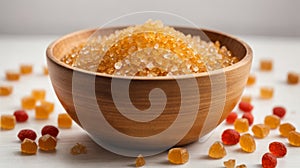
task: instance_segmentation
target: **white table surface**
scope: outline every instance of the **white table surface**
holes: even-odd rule
[[[33,111],[28,111],[30,118],[26,123],[17,124],[14,130],[0,130],[0,168],[12,167],[33,168],[62,167],[66,168],[89,167],[134,167],[135,158],[122,157],[109,152],[103,149],[93,142],[81,128],[74,124],[71,129],[60,129],[58,143],[56,152],[52,153],[47,153],[39,151],[36,155],[27,156],[20,153],[20,143],[16,136],[19,130],[23,128],[30,128],[36,130],[40,137],[40,129],[46,124],[50,124],[57,125],[57,113],[65,112],[55,96],[48,77],[42,75],[42,66],[45,65],[45,51],[48,44],[57,38],[57,36],[16,36],[0,35],[0,84],[10,84],[14,86],[14,93],[8,97],[0,97],[0,114],[12,114],[15,110],[20,108],[20,98],[30,94],[32,89],[37,88],[43,88],[47,90],[47,100],[56,102],[55,113],[51,115],[50,119],[45,121],[35,120]],[[253,66],[251,71],[257,76],[257,83],[252,87],[246,88],[245,93],[253,96],[255,123],[262,123],[265,115],[272,113],[273,106],[278,105],[284,105],[287,109],[287,113],[282,122],[290,122],[294,124],[299,132],[300,130],[300,103],[299,99],[300,91],[300,84],[292,86],[286,84],[286,76],[288,71],[295,71],[300,73],[300,38],[262,37],[241,36],[242,39],[250,44],[254,52],[254,59]],[[278,159],[278,167],[299,167],[300,163],[300,148],[288,146],[287,139],[281,138],[277,130],[272,130],[269,136],[264,139],[256,139],[257,148],[254,153],[245,153],[240,150],[239,145],[231,146],[226,146],[227,156],[222,159],[215,160],[209,159],[207,155],[209,146],[215,141],[220,140],[220,136],[223,130],[227,128],[231,128],[234,126],[222,123],[207,141],[201,143],[197,142],[185,147],[189,150],[190,158],[189,162],[183,165],[175,166],[168,163],[166,152],[158,155],[146,158],[146,167],[223,167],[223,161],[230,159],[236,159],[238,165],[243,163],[250,167],[261,167],[261,158],[264,153],[268,151],[268,144],[273,141],[280,141],[287,145],[288,150],[288,154],[283,158]],[[5,70],[12,69],[18,70],[20,63],[30,63],[34,64],[34,74],[27,76],[22,76],[20,81],[16,82],[7,82],[4,77]],[[261,100],[258,96],[260,86],[271,86],[275,88],[275,95],[273,99],[269,100]],[[274,70],[271,72],[259,72],[258,67],[260,58],[270,58],[274,60]],[[69,153],[70,148],[77,142],[81,142],[87,146],[88,153],[74,156]],[[239,115],[243,114],[239,111]]]

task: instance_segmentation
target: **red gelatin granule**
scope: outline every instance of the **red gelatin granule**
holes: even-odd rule
[[[265,168],[275,168],[277,164],[277,159],[273,154],[269,153],[265,153],[262,158],[262,167]]]
[[[36,133],[34,133],[36,132],[30,129],[24,129],[20,131],[19,131],[18,135],[17,135],[20,140],[22,141],[26,138],[30,139],[34,141],[37,137]]]
[[[237,130],[231,129],[226,129],[222,134],[221,138],[223,143],[223,144],[228,145],[234,145],[238,143],[239,143],[240,136],[239,132],[235,131]]]
[[[283,157],[285,156],[287,152],[287,148],[286,147],[283,143],[279,142],[273,142],[269,144],[269,150],[274,156],[279,157]]]
[[[279,116],[277,117],[283,118],[284,117],[286,113],[286,109],[284,107],[276,106],[278,107],[274,107],[273,110],[273,114]]]
[[[236,120],[238,116],[237,113],[233,112],[232,112],[227,116],[226,121],[228,124],[233,124],[235,120]]]
[[[244,112],[251,112],[253,109],[253,105],[249,104],[251,103],[245,102],[240,102],[239,105],[239,109],[243,111]]]
[[[47,125],[43,127],[41,131],[41,134],[44,135],[48,134],[56,138],[59,132],[58,128],[54,127],[56,126],[49,125]]]
[[[250,126],[251,124],[252,126],[254,119],[254,118],[252,114],[250,113],[244,113],[242,117],[243,118],[247,119]]]
[[[28,120],[28,115],[25,110],[18,110],[13,113],[13,114],[15,117],[17,122],[24,122]]]

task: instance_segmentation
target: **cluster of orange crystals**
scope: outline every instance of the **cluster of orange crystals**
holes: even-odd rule
[[[162,21],[154,21],[150,20],[141,25],[138,25],[117,31],[109,36],[101,36],[97,35],[92,37],[86,42],[74,48],[61,59],[66,64],[90,71],[125,76],[161,76],[180,75],[204,72],[221,68],[226,67],[238,62],[238,58],[233,56],[231,52],[226,47],[221,45],[218,41],[214,43],[201,40],[199,36],[185,35],[171,27],[163,25]]]

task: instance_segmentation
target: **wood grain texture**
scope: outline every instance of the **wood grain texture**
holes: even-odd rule
[[[127,135],[139,137],[145,137],[157,134],[168,128],[177,117],[182,117],[184,121],[177,126],[179,131],[182,127],[187,127],[189,122],[194,122],[192,127],[177,145],[180,146],[194,142],[214,129],[218,124],[222,122],[235,106],[240,98],[247,81],[252,61],[252,50],[247,44],[240,40],[228,35],[218,32],[207,30],[202,31],[213,41],[219,40],[221,45],[225,45],[235,56],[239,57],[240,61],[232,66],[222,69],[222,71],[213,71],[209,73],[201,73],[193,75],[197,82],[200,95],[200,99],[198,113],[196,119],[190,117],[190,113],[189,109],[179,113],[181,100],[180,89],[176,80],[171,77],[135,77],[131,79],[127,77],[115,77],[111,75],[103,74],[97,74],[65,65],[60,60],[70,49],[88,39],[96,30],[83,30],[65,36],[59,39],[50,45],[47,50],[47,61],[52,84],[58,98],[63,106],[73,119],[76,122],[80,125],[80,121],[78,118],[78,112],[85,113],[92,119],[99,113],[98,108],[100,108],[105,118],[111,125],[115,129]],[[149,93],[152,89],[159,88],[163,90],[167,97],[167,102],[164,110],[159,117],[148,122],[138,122],[127,118],[118,111],[112,98],[111,91],[111,79],[118,80],[120,84],[125,81],[131,80],[129,92],[132,104],[140,110],[144,110],[150,107],[150,103],[148,97]],[[77,81],[82,88],[88,87],[87,84],[91,78],[95,78],[95,93],[97,101],[96,105],[91,103],[94,98],[87,92],[84,89],[72,90],[72,79],[74,70],[79,74],[80,80]],[[178,30],[186,34],[197,35],[203,35],[199,29],[182,27],[174,27]],[[223,81],[218,76],[224,76],[225,82],[225,92],[222,85],[216,85],[214,91],[217,95],[212,100],[212,89],[211,78],[216,79],[216,83]],[[118,143],[118,138],[112,136],[109,131],[105,132],[100,135],[112,140],[111,143]],[[121,27],[103,29],[97,32],[101,34],[110,34]],[[193,100],[197,95],[193,92],[193,88],[188,89],[189,100]],[[74,97],[80,101],[78,105],[81,110],[75,110],[74,103]],[[90,124],[96,127],[101,127],[101,123],[92,120]],[[161,140],[161,143],[172,140],[172,135]],[[192,80],[188,77],[183,77],[179,80],[185,81]],[[186,104],[192,109],[197,103]],[[202,39],[208,39],[204,35]],[[221,106],[224,102],[224,108]],[[182,132],[176,132],[178,135]],[[219,109],[214,111],[213,109]]]

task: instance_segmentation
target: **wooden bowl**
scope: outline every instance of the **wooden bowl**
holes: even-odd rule
[[[118,77],[110,75],[91,72],[75,68],[67,65],[59,60],[74,47],[87,40],[97,29],[92,30],[84,30],[67,35],[57,40],[48,47],[46,52],[50,78],[54,89],[58,98],[65,109],[75,122],[88,132],[95,141],[99,144],[103,141],[107,141],[113,146],[117,147],[121,144],[127,143],[142,146],[150,145],[154,148],[159,148],[165,144],[172,141],[173,145],[180,146],[188,144],[196,141],[210,132],[220,123],[225,119],[227,115],[231,112],[239,100],[247,81],[252,61],[252,50],[246,43],[234,37],[222,33],[209,30],[201,30],[213,41],[219,40],[221,45],[225,45],[235,56],[239,57],[240,61],[233,65],[219,70],[192,75],[180,76],[175,78],[171,77]],[[134,120],[123,113],[120,113],[119,109],[114,102],[112,92],[112,81],[121,93],[126,83],[131,82],[127,91],[131,101],[123,100],[124,96],[123,94],[118,95],[120,103],[128,115],[140,115],[151,106],[154,111],[159,109],[157,102],[165,102],[163,98],[167,98],[165,106],[162,112],[157,118],[144,122]],[[145,138],[150,138],[163,132],[172,127],[173,131],[169,131],[167,135],[160,137],[158,141],[139,141],[133,138],[131,143],[123,139],[127,137]],[[159,88],[164,91],[165,96],[159,97],[154,101],[150,103],[149,98],[149,92],[154,88]],[[200,29],[184,27],[174,27],[178,30],[186,34],[197,35],[201,36]],[[98,31],[98,33],[107,35],[123,27],[117,27],[113,28],[105,28]],[[139,110],[139,114],[135,111],[130,112],[131,104]],[[145,116],[150,115],[148,111]],[[115,134],[115,131],[121,134]],[[151,103],[155,103],[152,107]],[[105,125],[109,123],[110,126]]]

